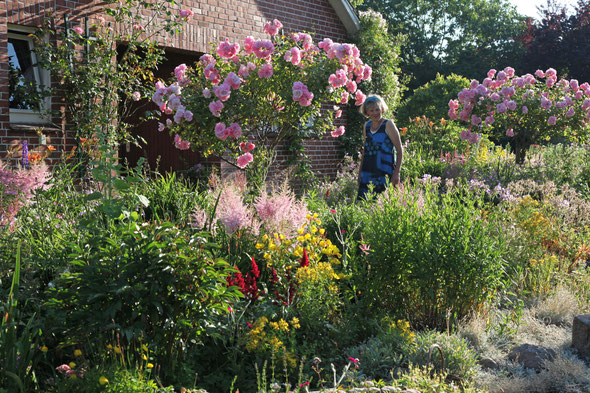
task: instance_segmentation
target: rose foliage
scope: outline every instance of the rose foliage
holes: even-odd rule
[[[585,141],[588,137],[590,114],[590,83],[580,83],[576,80],[558,79],[556,71],[551,68],[546,71],[536,70],[535,75],[529,74],[517,77],[513,68],[507,67],[501,71],[491,69],[481,84],[476,80],[472,80],[470,87],[462,90],[458,95],[458,99],[449,101],[449,117],[454,120],[459,119],[470,124],[465,134],[471,134],[472,139],[478,139],[478,132],[484,132],[497,139],[508,137],[515,152],[517,162],[522,163],[529,145],[554,140]]]
[[[335,125],[333,121],[341,116],[340,106],[354,98],[356,105],[361,105],[367,97],[358,87],[359,83],[371,77],[372,69],[359,58],[359,51],[356,45],[335,43],[327,38],[316,45],[308,33],[279,34],[283,26],[277,19],[266,24],[264,30],[271,39],[256,39],[249,36],[244,39],[243,47],[238,43],[232,43],[227,39],[214,48],[213,54],[205,54],[192,67],[182,64],[175,68],[175,79],[168,85],[158,80],[152,101],[158,105],[164,117],[157,130],[162,131],[166,128],[175,135],[175,146],[180,149],[198,148],[206,155],[222,155],[229,150],[235,152],[237,166],[243,168],[252,161],[256,146],[272,149],[291,133],[304,131],[304,135],[322,136],[329,131],[336,138],[344,133],[344,127]]]

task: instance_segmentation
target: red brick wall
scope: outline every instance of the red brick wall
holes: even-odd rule
[[[183,32],[160,42],[165,46],[188,51],[209,52],[211,48],[209,43],[223,41],[226,37],[233,41],[238,41],[248,35],[264,37],[262,30],[265,22],[275,18],[280,20],[287,31],[305,31],[313,33],[318,40],[328,37],[336,41],[345,41],[347,32],[327,0],[190,0],[180,1],[179,9],[190,9],[196,14],[185,26]],[[0,157],[4,154],[8,145],[26,137],[33,151],[42,141],[35,130],[16,130],[9,122],[8,111],[7,24],[39,26],[46,11],[58,14],[68,13],[74,25],[83,23],[82,18],[86,15],[96,14],[101,8],[101,2],[60,0],[51,2],[35,0],[0,0]],[[331,175],[335,174],[335,163],[340,157],[337,140],[328,136],[321,140],[307,140],[306,145],[306,152],[313,158],[313,168],[323,174]],[[48,136],[47,143],[56,145],[58,152],[53,152],[54,157],[59,155],[59,150],[69,151],[74,142],[60,126],[55,130],[44,131]],[[53,101],[54,109],[60,104]]]

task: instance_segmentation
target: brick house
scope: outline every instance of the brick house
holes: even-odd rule
[[[320,39],[326,37],[342,42],[359,29],[359,21],[348,0],[185,0],[179,2],[182,9],[191,9],[195,14],[180,33],[161,45],[166,48],[168,61],[160,67],[160,77],[167,78],[177,64],[194,62],[202,54],[210,50],[209,42],[217,42],[226,38],[236,41],[248,35],[263,37],[262,30],[265,22],[276,18],[280,20],[288,31],[313,31]],[[49,144],[57,148],[49,157],[55,159],[64,151],[70,151],[77,143],[63,123],[43,117],[38,111],[31,110],[23,98],[15,96],[9,86],[9,64],[20,69],[25,78],[44,84],[50,83],[50,75],[34,66],[34,54],[31,54],[32,41],[27,35],[41,25],[43,15],[50,11],[57,15],[68,15],[73,23],[80,23],[82,18],[99,14],[105,4],[96,1],[78,0],[39,1],[35,0],[8,0],[0,2],[0,157],[4,156],[11,146],[18,145],[24,140],[28,142],[31,151],[44,151]],[[154,132],[156,123],[144,123],[134,131],[148,140],[148,146],[157,146],[157,150],[139,150],[129,146],[122,146],[119,154],[132,161],[146,154],[152,166],[160,156],[160,170],[185,169],[201,160],[198,152],[182,151],[175,149],[169,136]],[[313,170],[324,175],[334,175],[337,162],[341,156],[337,141],[332,138],[306,140],[306,153],[311,157]],[[54,109],[59,109],[60,102],[48,98],[40,105]],[[284,157],[286,150],[279,150],[279,163]]]

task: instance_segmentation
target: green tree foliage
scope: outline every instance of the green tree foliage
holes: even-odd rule
[[[403,101],[397,113],[398,125],[407,126],[410,119],[423,116],[432,120],[438,120],[442,118],[448,118],[448,101],[456,98],[456,94],[464,88],[468,88],[470,84],[469,80],[459,75],[453,74],[446,77],[438,73],[435,79],[416,89],[413,95]]]
[[[380,13],[373,11],[363,11],[359,13],[361,26],[360,30],[352,41],[360,48],[363,61],[372,67],[373,72],[370,81],[365,81],[363,85],[364,92],[368,94],[374,93],[383,97],[391,111],[399,105],[403,91],[406,89],[405,84],[407,78],[401,77],[400,60],[401,45],[405,42],[405,37],[401,34],[391,34],[388,30],[386,21]],[[347,131],[341,138],[345,151],[355,157],[362,141],[362,126],[365,120],[355,107],[351,105],[349,112]]]
[[[389,23],[389,28],[392,33],[402,33],[409,37],[401,55],[401,65],[402,71],[414,77],[409,85],[410,91],[433,79],[437,73],[447,74],[456,73],[471,78],[482,78],[490,67],[503,68],[507,65],[514,64],[522,51],[513,39],[524,29],[523,18],[517,13],[515,7],[506,0],[495,1],[489,0],[438,0],[434,1],[416,0],[366,0],[357,8],[364,10],[371,8],[381,12]]]
[[[526,54],[522,57],[521,72],[533,72],[538,68],[546,69],[551,67],[556,69],[558,74],[584,81],[590,80],[590,64],[587,60],[590,56],[590,44],[587,39],[590,34],[590,0],[580,0],[571,15],[567,14],[565,8],[554,1],[550,1],[541,11],[542,17],[541,21],[527,20],[527,30],[516,39],[526,47]]]

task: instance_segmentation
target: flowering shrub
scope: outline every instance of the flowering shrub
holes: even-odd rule
[[[491,70],[481,84],[476,80],[472,80],[470,88],[463,89],[456,100],[450,100],[448,114],[451,119],[459,119],[470,124],[463,138],[476,143],[481,132],[489,132],[499,139],[505,135],[511,139],[517,162],[523,163],[526,151],[531,144],[549,140],[553,138],[563,138],[584,141],[588,136],[590,113],[590,83],[580,83],[576,80],[558,79],[556,71],[550,68],[546,71],[536,70],[535,75],[527,74],[516,78],[514,68],[508,67],[501,71]]]
[[[0,226],[11,224],[14,218],[22,206],[27,204],[34,195],[35,190],[42,189],[47,186],[45,184],[49,178],[49,173],[46,165],[42,163],[38,165],[29,166],[29,170],[25,167],[12,170],[0,163]]]
[[[365,101],[365,94],[357,88],[359,83],[370,78],[372,70],[359,59],[359,49],[355,45],[335,43],[326,38],[316,46],[311,36],[305,33],[279,34],[283,24],[276,20],[267,24],[264,30],[271,39],[256,39],[246,36],[243,46],[226,40],[218,44],[213,53],[203,55],[197,63],[190,67],[182,63],[175,70],[175,80],[167,86],[161,80],[156,83],[152,101],[158,105],[165,118],[157,130],[162,131],[167,128],[175,135],[175,145],[180,149],[196,148],[203,149],[205,155],[224,153],[228,148],[237,153],[236,165],[244,169],[252,160],[256,145],[272,149],[287,135],[295,130],[316,133],[321,136],[330,131],[334,137],[344,134],[344,128],[335,126],[333,121],[341,115],[340,105],[346,104],[352,97],[358,106]],[[331,102],[338,104],[331,110],[321,110],[322,105]]]

